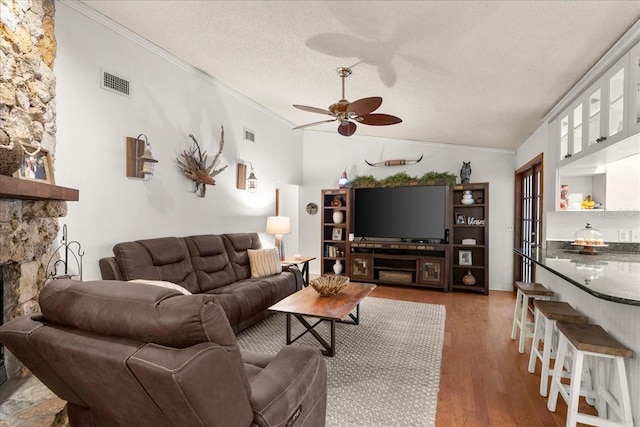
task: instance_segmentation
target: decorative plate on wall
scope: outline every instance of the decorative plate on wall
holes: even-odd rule
[[[308,214],[313,215],[317,213],[318,208],[317,204],[313,203],[308,203],[306,206],[306,210]]]

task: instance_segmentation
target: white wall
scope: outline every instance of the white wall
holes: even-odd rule
[[[321,270],[319,261],[322,247],[320,240],[321,214],[309,215],[304,209],[307,203],[314,202],[320,206],[320,189],[338,188],[338,179],[346,166],[349,178],[359,175],[372,175],[379,179],[401,171],[419,176],[428,171],[449,172],[458,175],[463,161],[471,161],[472,173],[471,182],[490,182],[489,203],[490,276],[489,281],[490,289],[512,290],[512,263],[513,232],[505,232],[505,225],[513,225],[514,205],[513,207],[515,153],[508,150],[490,150],[471,147],[366,137],[354,136],[346,138],[336,133],[305,131],[303,155],[304,185],[300,193],[300,250],[302,254],[318,257],[310,266],[310,271],[317,274]],[[424,154],[424,159],[418,164],[392,167],[369,167],[364,160],[371,162],[394,159],[416,159]]]
[[[80,189],[80,203],[69,203],[69,214],[60,222],[68,225],[69,239],[80,241],[85,252],[84,279],[99,279],[98,258],[111,255],[112,244],[123,241],[172,235],[253,231],[263,232],[267,215],[273,215],[275,187],[294,189],[300,184],[299,200],[282,200],[287,194],[296,195],[296,190],[281,192],[281,207],[298,206],[298,218],[291,212],[294,233],[284,238],[287,252],[320,257],[320,215],[310,216],[304,208],[311,201],[320,204],[320,189],[337,187],[337,180],[346,166],[349,177],[370,174],[380,178],[403,170],[412,175],[419,175],[431,170],[458,174],[462,161],[472,161],[472,182],[490,182],[490,289],[511,289],[513,235],[504,228],[513,222],[513,173],[516,157],[512,151],[353,136],[346,138],[334,133],[291,131],[291,125],[239,95],[81,5],[58,2],[56,16],[58,51],[55,68],[57,77],[58,127],[55,167],[57,184]],[[220,164],[230,167],[216,177],[217,185],[208,187],[206,198],[199,198],[191,193],[191,184],[175,167],[175,157],[189,145],[188,133],[193,133],[211,154],[218,149],[220,125],[225,126],[225,145]],[[148,182],[126,177],[124,171],[125,137],[134,136],[145,133],[152,145],[154,157],[159,160],[154,178]],[[235,166],[239,159],[252,162],[259,180],[259,192],[252,194],[235,189]],[[101,68],[131,81],[132,95],[128,98],[99,88]],[[423,153],[425,157],[419,164],[400,167],[370,167],[363,161],[418,158]],[[256,144],[242,140],[244,127],[256,131]],[[273,237],[262,233],[263,244],[273,245]],[[319,272],[317,260],[311,267],[312,272]]]
[[[100,278],[98,259],[112,254],[112,247],[116,242],[164,236],[230,232],[264,231],[267,216],[274,213],[274,196],[277,183],[301,184],[302,132],[291,132],[291,125],[133,35],[100,17],[80,4],[71,5],[57,2],[56,31],[58,51],[55,67],[57,82],[57,145],[55,155],[55,176],[57,185],[80,189],[80,202],[70,202],[68,215],[59,222],[68,226],[69,240],[79,240],[85,252],[83,277],[88,280]],[[220,165],[229,165],[227,170],[216,176],[216,186],[208,186],[206,197],[200,198],[191,193],[191,182],[180,174],[175,164],[176,155],[190,146],[188,135],[192,132],[208,153],[215,154],[219,147],[221,125],[225,127],[225,143]],[[135,137],[141,133],[147,134],[155,158],[159,160],[153,180],[146,182],[125,176],[125,136]],[[237,159],[252,161],[258,180],[258,192],[254,194],[235,189]],[[131,97],[126,97],[100,88],[101,68],[131,81]],[[256,143],[243,141],[244,126],[256,132]],[[263,233],[263,245],[273,245],[273,237]],[[107,26],[94,20],[103,19]]]

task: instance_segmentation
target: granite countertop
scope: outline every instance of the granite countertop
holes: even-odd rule
[[[514,249],[515,253],[525,257],[544,268],[596,297],[614,302],[631,305],[640,305],[640,252],[619,252],[605,251],[589,255],[580,254],[578,248],[566,247],[566,245],[546,248]]]

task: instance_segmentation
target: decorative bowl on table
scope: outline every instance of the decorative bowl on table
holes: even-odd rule
[[[319,295],[324,296],[330,296],[338,294],[347,285],[349,281],[349,277],[345,276],[322,276],[310,280],[310,285],[313,289],[317,291]]]

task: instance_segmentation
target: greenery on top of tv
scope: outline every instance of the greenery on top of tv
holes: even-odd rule
[[[457,175],[447,172],[439,172],[431,171],[424,173],[421,177],[412,176],[403,171],[378,180],[372,175],[357,176],[349,181],[349,186],[354,187],[374,187],[378,186],[387,187],[407,185],[441,185],[443,184],[452,186],[456,184]]]

